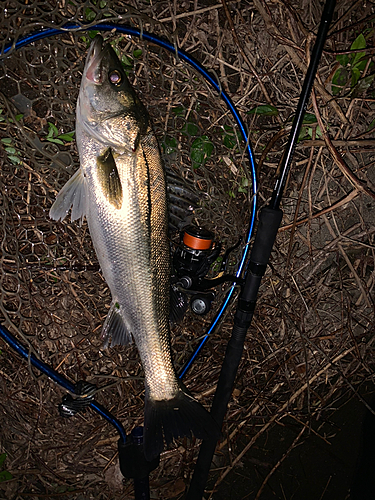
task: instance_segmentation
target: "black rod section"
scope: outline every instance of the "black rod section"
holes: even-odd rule
[[[247,331],[251,323],[256,304],[259,287],[267,266],[271,252],[283,214],[279,207],[297,140],[319,62],[335,6],[335,0],[327,0],[323,11],[320,25],[300,98],[284,158],[281,175],[276,184],[271,201],[270,206],[262,209],[260,213],[259,223],[245,278],[245,282],[238,301],[231,338],[228,343],[218,383],[211,410],[212,415],[220,426],[222,425],[233,388],[238,368],[242,355],[244,343]],[[216,439],[206,439],[202,443],[189,490],[185,500],[202,500],[213,456],[217,443]]]
[[[307,106],[323,49],[335,7],[336,0],[327,0],[322,15],[321,21],[312,53],[310,63],[305,78],[299,102],[297,108],[288,142],[281,165],[281,173],[279,178],[276,183],[271,200],[270,205],[273,208],[279,208],[283,192],[289,171],[291,162],[302,125],[303,119]]]
[[[276,210],[266,207],[261,210],[257,232],[251,253],[244,287],[239,296],[237,308],[234,318],[234,324],[231,337],[228,343],[218,383],[211,410],[211,414],[221,427],[233,389],[235,379],[242,354],[246,334],[251,322],[255,308],[258,290],[267,265],[283,214],[281,210]],[[203,495],[212,459],[217,443],[216,439],[206,439],[202,443],[188,494],[185,500],[201,500]]]

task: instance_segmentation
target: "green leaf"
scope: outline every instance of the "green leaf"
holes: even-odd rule
[[[181,132],[190,136],[194,136],[198,135],[199,131],[199,127],[194,123],[190,122],[186,122]]]
[[[55,138],[47,137],[47,141],[49,141],[49,142],[61,145],[64,145],[64,142],[62,140]]]
[[[122,65],[126,68],[133,68],[134,63],[132,59],[124,54],[122,54],[121,57],[121,61]]]
[[[358,50],[365,49],[366,47],[366,40],[362,33],[360,33],[351,45],[350,48],[350,50]],[[363,54],[363,52],[358,52],[355,54],[353,54],[352,64],[356,63],[355,62],[355,58],[359,55],[357,54]]]
[[[62,141],[70,142],[74,140],[74,137],[75,131],[70,132],[65,134],[58,135],[57,139],[64,140]]]
[[[172,112],[177,116],[185,116],[185,108],[182,106],[172,107]]]
[[[339,68],[335,73],[332,79],[332,91],[333,95],[338,95],[339,93],[346,84],[348,82],[349,76],[349,72],[344,68]]]
[[[12,474],[8,471],[5,470],[5,471],[0,472],[0,482],[6,481],[11,479],[13,478]]]
[[[374,80],[375,75],[373,74],[371,74],[359,80],[355,89],[357,94],[364,93],[371,85]]]
[[[10,138],[3,138],[2,137],[1,142],[5,144],[10,144],[12,143],[12,139]]]
[[[18,156],[10,155],[9,154],[8,158],[13,164],[18,165],[22,163],[21,159]]]
[[[5,147],[5,151],[10,154],[16,154],[16,149],[13,147],[7,146],[9,147]]]
[[[317,119],[315,115],[316,114],[310,113],[305,113],[303,120],[303,124],[310,124],[317,123]]]
[[[308,138],[309,136],[307,129],[307,127],[302,127],[301,131],[300,132],[298,137],[297,142],[300,142]]]
[[[100,32],[97,30],[90,30],[88,33],[89,37],[92,39]]]
[[[241,178],[241,183],[238,189],[238,192],[241,193],[247,193],[249,184],[249,182],[248,178],[244,177]]]
[[[59,133],[57,128],[53,123],[49,122],[48,123],[48,133],[47,138],[50,138],[58,135]]]
[[[361,71],[365,71],[364,70],[367,64],[368,60],[368,58],[363,58],[359,60],[358,61],[354,66],[353,64],[352,69],[357,68]]]
[[[1,455],[0,453],[0,468],[3,465],[6,459],[7,454],[6,453],[2,453]]]
[[[166,136],[163,141],[162,146],[163,149],[165,154],[171,154],[175,152],[177,148],[177,141],[174,137]]]
[[[106,7],[107,3],[105,0],[101,0],[99,3],[99,7],[102,9]]]
[[[233,128],[232,127],[228,125],[224,125],[223,128],[228,134],[230,134],[234,135],[234,133],[235,133]]]
[[[133,52],[133,57],[137,59],[141,57],[143,52],[142,53],[142,49],[135,49]]]
[[[367,131],[368,131],[375,127],[375,118],[374,118],[368,127]]]
[[[336,60],[344,67],[348,65],[350,60],[348,54],[340,54],[336,56]]]
[[[89,21],[93,21],[95,19],[96,15],[95,11],[94,11],[90,8],[88,6],[85,10],[85,16],[88,22]]]
[[[361,76],[360,70],[357,67],[353,67],[352,70],[351,82],[351,86],[352,88],[356,85],[359,80]]]
[[[247,114],[255,114],[267,116],[277,116],[279,113],[277,108],[271,105],[260,105],[247,112]]]
[[[227,148],[232,149],[236,147],[237,143],[234,136],[230,135],[225,135],[223,138],[223,143]]]
[[[366,47],[366,41],[364,35],[361,33],[354,41],[351,46],[349,50],[356,50],[365,49]],[[353,54],[351,63],[353,67],[357,62],[358,62],[365,53],[366,52],[358,52],[354,54]]]
[[[366,47],[366,41],[364,35],[361,33],[354,41],[351,46],[350,49],[351,50],[356,50],[365,49]]]
[[[207,159],[210,158],[214,148],[214,146],[207,136],[202,136],[194,140],[191,147],[190,151],[190,155],[192,162],[193,168],[195,169],[203,166]]]

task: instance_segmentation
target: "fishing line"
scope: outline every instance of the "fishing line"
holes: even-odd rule
[[[240,277],[244,269],[244,265],[249,253],[249,244],[253,231],[256,211],[257,195],[257,182],[255,162],[246,127],[231,99],[222,88],[219,79],[215,80],[208,72],[198,61],[183,50],[178,48],[177,44],[173,44],[166,40],[143,30],[143,24],[140,29],[125,25],[120,25],[113,23],[104,23],[90,26],[89,30],[110,31],[116,30],[118,33],[134,36],[152,43],[156,44],[174,54],[177,61],[181,59],[190,65],[204,77],[224,101],[229,109],[240,130],[241,135],[246,145],[246,150],[251,169],[252,187],[252,196],[250,220],[243,251],[235,276]],[[6,45],[2,55],[6,55],[12,48],[19,49],[41,39],[57,35],[71,31],[78,32],[87,31],[87,28],[81,26],[73,23],[68,23],[62,28],[50,28],[38,30],[29,35],[19,38],[16,43],[12,42]],[[235,285],[232,285],[225,297],[221,306],[216,314],[198,346],[182,369],[179,374],[179,378],[183,378],[191,366],[217,325],[224,313],[235,290]]]

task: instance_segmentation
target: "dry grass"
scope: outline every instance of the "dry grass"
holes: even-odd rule
[[[327,412],[334,413],[337,397],[354,398],[362,384],[373,380],[374,200],[375,196],[374,85],[371,78],[351,90],[350,74],[342,92],[332,95],[332,78],[340,66],[335,55],[347,51],[360,32],[368,38],[361,78],[373,74],[374,21],[370,1],[338,0],[334,19],[320,65],[308,111],[315,114],[319,125],[313,123],[297,147],[282,206],[284,217],[248,336],[235,390],[225,421],[224,438],[218,447],[221,468],[215,476],[213,492],[269,428],[291,416],[298,422],[299,432],[290,449],[269,470],[262,486],[251,498],[261,498],[266,483],[294,446],[305,439],[312,422],[319,422]],[[136,348],[102,350],[99,334],[111,297],[100,275],[86,226],[52,223],[47,214],[56,193],[76,167],[77,157],[74,147],[37,142],[47,134],[47,120],[66,133],[74,128],[74,109],[85,50],[83,40],[68,34],[13,54],[0,68],[1,104],[6,121],[0,122],[0,138],[10,138],[24,164],[15,166],[0,147],[2,235],[1,315],[6,326],[45,360],[73,381],[89,380],[102,386],[115,382],[98,393],[97,400],[113,412],[129,431],[143,420],[142,372]],[[320,1],[255,0],[243,2],[134,2],[132,6],[144,15],[131,14],[131,22],[168,37],[217,74],[247,123],[258,166],[260,207],[266,205],[271,195],[321,14]],[[14,478],[0,485],[0,495],[10,499],[47,498],[92,499],[133,498],[132,483],[122,484],[116,453],[117,432],[90,410],[68,421],[60,418],[56,408],[65,392],[34,371],[1,341],[0,372],[1,452],[7,452],[6,467]],[[163,50],[124,38],[119,46],[123,51],[141,47],[144,53],[135,66],[134,83],[150,110],[161,142],[174,134],[179,145],[166,159],[173,168],[192,180],[198,190],[208,194],[197,220],[212,227],[227,248],[243,233],[249,208],[249,194],[238,191],[247,169],[242,143],[232,150],[223,144],[223,126],[233,127],[232,119],[203,79]],[[151,475],[152,498],[182,498],[193,468],[199,443],[182,441],[162,455],[161,466]],[[184,382],[205,405],[210,405],[231,325],[234,303],[216,332]],[[5,39],[35,29],[37,19],[47,25],[54,20],[84,14],[90,3],[62,2],[53,10],[48,2],[39,2],[41,10],[9,0],[8,17],[1,20]],[[185,361],[210,321],[191,316],[173,332],[174,360],[178,367]],[[182,133],[188,120],[215,143],[213,158],[197,171],[191,171],[189,152],[194,137]],[[20,93],[29,98],[33,109],[20,121],[8,122],[17,112],[11,98]],[[268,104],[278,109],[278,116],[247,114],[253,107]],[[106,2],[114,12],[130,13],[123,2]],[[184,118],[173,113],[172,108],[183,107]],[[77,266],[64,271],[55,266],[66,264]]]

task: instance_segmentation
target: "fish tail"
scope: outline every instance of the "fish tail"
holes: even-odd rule
[[[219,426],[208,411],[196,400],[181,389],[174,398],[167,400],[155,400],[146,396],[145,407],[144,436],[144,451],[146,459],[151,461],[163,451],[164,444],[163,439],[163,435],[168,446],[175,438],[186,436],[191,439],[192,434],[198,439],[219,438],[220,432]]]

